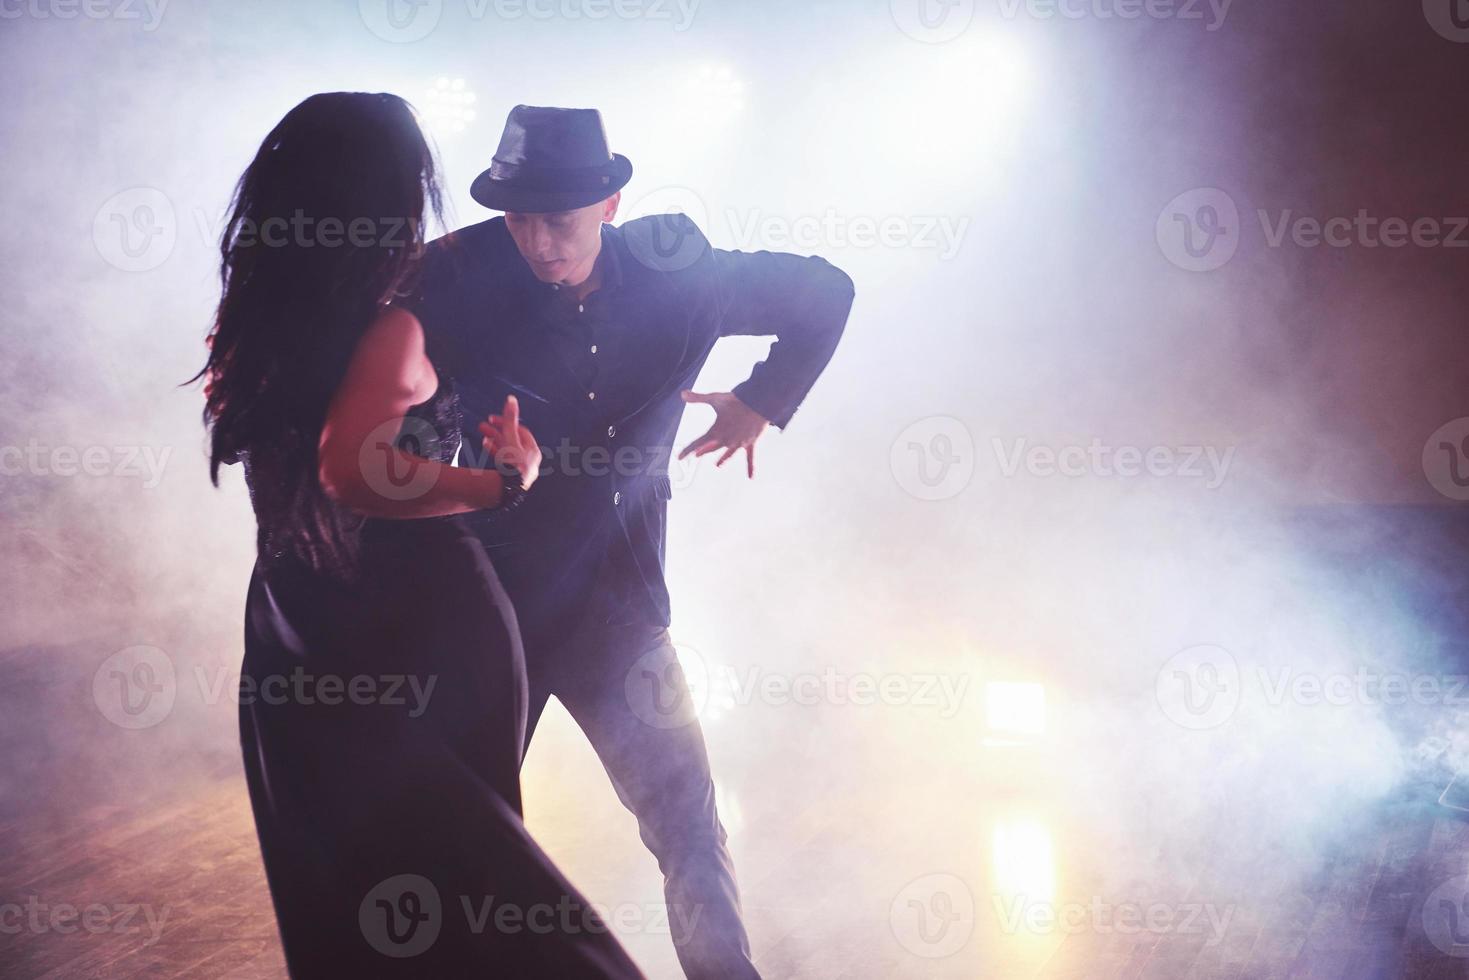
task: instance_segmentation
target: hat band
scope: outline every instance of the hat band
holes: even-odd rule
[[[573,190],[594,190],[610,187],[613,177],[606,169],[598,167],[569,169],[545,168],[536,169],[516,164],[504,163],[496,158],[489,169],[489,175],[492,180],[510,182],[529,190],[550,191]]]

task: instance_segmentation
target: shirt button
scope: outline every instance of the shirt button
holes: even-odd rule
[[[578,304],[578,313],[585,313],[585,308],[584,304]]]
[[[616,433],[616,425],[610,425],[607,430],[607,435],[609,439],[615,437]]]
[[[598,351],[598,346],[594,344],[590,347],[590,352],[595,355]]]
[[[588,396],[587,396],[589,400],[595,400],[596,394],[593,390],[592,392],[588,392]]]
[[[620,491],[616,491],[618,492],[614,492],[613,499],[614,506],[619,505],[621,500],[621,495]]]

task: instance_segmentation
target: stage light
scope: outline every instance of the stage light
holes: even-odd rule
[[[986,744],[1012,744],[1014,740],[1042,736],[1046,731],[1046,702],[1044,686],[1039,683],[992,681],[985,684],[985,704],[987,732],[996,738],[987,737]],[[1006,742],[1007,736],[1012,742]]]
[[[675,644],[675,652],[699,721],[705,725],[718,722],[737,705],[734,670],[727,665],[714,662],[698,649],[681,642]]]
[[[1023,166],[1021,150],[1048,119],[1039,103],[1045,76],[1034,46],[1008,32],[973,32],[944,45],[896,45],[859,68],[846,86],[867,89],[870,98],[846,100],[837,81],[827,81],[831,91],[820,116],[813,120],[809,138],[833,158],[862,159],[872,172],[904,174],[903,194],[894,201],[910,202],[915,186],[945,201],[954,193],[986,195],[1012,189],[1013,168]],[[883,190],[869,180],[850,187],[870,208],[891,206],[877,203]]]
[[[739,834],[744,825],[744,817],[738,798],[733,791],[725,789],[723,785],[716,781],[715,786],[716,808],[722,824],[731,836]]]
[[[1022,897],[1031,902],[1049,902],[1055,896],[1055,870],[1054,847],[1051,833],[1044,823],[1029,816],[1001,818],[995,823],[992,836],[992,892],[1001,898]]]
[[[701,108],[704,117],[713,116],[727,118],[743,110],[745,85],[727,64],[706,64],[698,70],[689,83],[688,90],[695,106]]]
[[[477,117],[477,95],[468,85],[465,79],[440,76],[425,93],[419,107],[424,123],[437,135],[454,135],[463,132]]]

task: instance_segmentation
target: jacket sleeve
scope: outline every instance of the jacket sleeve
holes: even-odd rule
[[[755,365],[749,378],[733,389],[735,396],[783,430],[830,360],[843,333],[854,298],[854,284],[846,274],[821,258],[763,251],[751,253],[713,249],[708,260],[715,280],[721,335],[776,336],[766,359]]]

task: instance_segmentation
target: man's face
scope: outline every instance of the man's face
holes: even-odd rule
[[[604,222],[614,220],[620,194],[601,202],[575,210],[551,213],[506,213],[506,224],[519,250],[540,281],[574,286],[582,283],[590,276],[600,249],[600,228]]]

